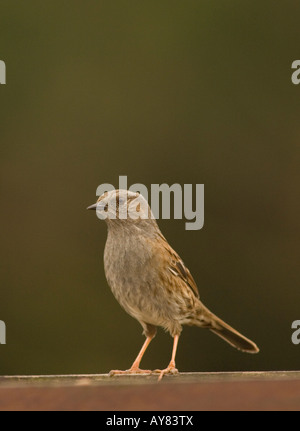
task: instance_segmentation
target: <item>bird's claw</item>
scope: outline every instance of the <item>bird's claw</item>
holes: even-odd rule
[[[158,369],[154,371],[154,373],[159,374],[158,381],[161,381],[165,375],[169,374],[174,375],[179,373],[178,369],[173,366],[168,366],[167,368],[162,370]]]

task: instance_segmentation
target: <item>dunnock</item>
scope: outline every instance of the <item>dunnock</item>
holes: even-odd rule
[[[236,348],[246,353],[258,353],[259,349],[253,342],[242,335],[211,312],[202,304],[196,284],[191,274],[179,256],[171,247],[161,232],[146,200],[139,194],[124,190],[114,190],[103,194],[96,204],[87,209],[97,210],[98,217],[106,220],[108,229],[108,235],[104,253],[104,263],[106,278],[116,299],[124,309],[142,325],[146,340],[131,368],[126,371],[113,370],[110,374],[141,373],[151,373],[151,370],[140,370],[140,363],[149,344],[156,334],[157,326],[163,327],[174,339],[173,351],[171,361],[166,369],[154,371],[160,373],[159,380],[167,373],[177,373],[175,366],[175,359],[179,336],[182,330],[182,325],[193,325],[210,330]]]

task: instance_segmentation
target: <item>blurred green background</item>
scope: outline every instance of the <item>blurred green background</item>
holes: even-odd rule
[[[196,328],[185,327],[178,350],[177,366],[184,371],[274,370],[299,368],[300,347],[291,343],[291,322],[300,318],[299,267],[299,238],[300,88],[291,84],[291,63],[300,58],[299,1],[205,0],[98,1],[2,0],[0,8],[0,57],[7,65],[7,86],[0,85],[1,186],[1,273],[0,318],[7,323],[7,346],[0,345],[0,374],[102,373],[114,368],[128,369],[142,344],[141,326],[120,308],[107,286],[103,268],[103,253],[107,227],[85,208],[96,200],[96,187],[106,181],[118,186],[119,175],[128,175],[129,185],[138,182],[150,187],[151,183],[205,183],[205,228],[200,231],[185,231],[185,220],[160,220],[159,224],[164,234],[183,259],[196,279],[204,303],[222,318],[259,344],[262,353],[254,357],[239,353],[210,333]],[[154,368],[167,366],[173,340],[161,330],[146,355],[142,366]]]

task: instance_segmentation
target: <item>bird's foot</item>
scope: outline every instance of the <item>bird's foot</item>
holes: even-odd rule
[[[165,375],[169,374],[174,375],[179,373],[178,369],[175,366],[175,364],[170,364],[167,368],[162,370],[158,369],[153,372],[159,374],[158,381],[161,381]]]
[[[123,370],[112,370],[108,373],[110,377],[118,375],[133,375],[138,374],[136,375],[147,374],[152,374],[153,371],[151,370],[145,370],[138,368],[130,368],[130,369],[122,371]]]

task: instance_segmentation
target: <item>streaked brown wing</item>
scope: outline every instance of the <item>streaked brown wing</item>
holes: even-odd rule
[[[199,292],[195,281],[190,272],[183,262],[179,256],[171,247],[161,233],[160,238],[162,241],[161,243],[163,247],[165,255],[167,255],[168,269],[173,275],[183,280],[186,285],[193,291],[197,298],[200,298]]]

